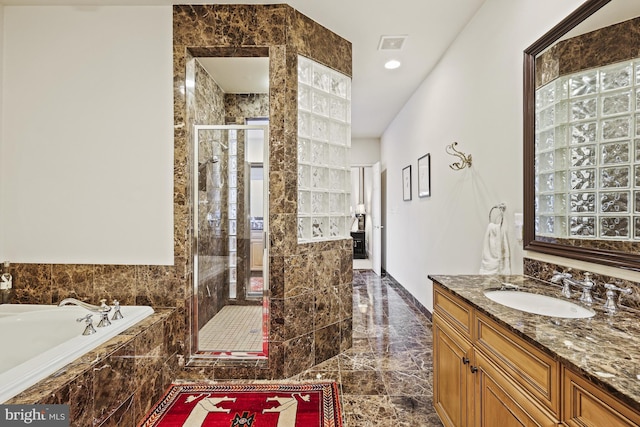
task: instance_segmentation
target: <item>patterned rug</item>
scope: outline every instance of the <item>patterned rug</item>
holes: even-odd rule
[[[342,427],[342,420],[336,383],[278,384],[190,384],[173,384],[158,404],[144,419],[138,426],[143,427],[301,427]]]

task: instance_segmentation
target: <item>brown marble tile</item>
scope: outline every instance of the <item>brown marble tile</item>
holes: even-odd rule
[[[51,284],[52,272],[52,266],[47,264],[12,264],[10,271],[13,277],[13,287],[14,293],[12,302],[20,303],[41,304],[52,304]]]
[[[314,364],[318,364],[340,353],[340,340],[336,339],[336,337],[340,337],[340,323],[335,323],[316,330],[315,333],[314,351],[315,355],[315,360]]]
[[[419,426],[440,427],[443,425],[436,413],[432,403],[432,398],[429,396],[392,396],[390,399],[392,407],[395,409],[398,421],[396,425],[410,427]]]
[[[626,60],[638,58],[638,45],[640,41],[640,18],[635,18],[630,20],[612,25],[559,42],[552,48],[536,59],[536,87],[539,87],[562,75],[566,75],[588,69],[607,65]],[[584,245],[593,245],[590,240],[580,240]],[[601,245],[608,245],[617,243],[603,241],[599,241]]]
[[[135,370],[134,357],[135,351],[131,343],[122,347],[108,356],[106,360],[93,368],[94,372],[94,393],[93,400],[94,408],[94,416],[98,424],[111,417],[113,413],[119,409],[119,406],[114,406],[114,402],[121,401],[122,397],[132,396],[134,388],[134,377],[132,374]]]
[[[110,304],[115,298],[123,305],[134,305],[135,301],[136,275],[136,271],[135,266],[113,265],[96,265],[94,268],[94,277],[93,288],[94,294],[106,299]],[[119,284],[126,284],[130,286],[123,286]]]
[[[364,371],[345,371],[341,370],[342,389],[344,394],[378,395],[385,395],[387,394],[382,374],[377,371],[368,370]]]
[[[308,369],[314,365],[314,337],[312,333],[311,333],[289,340],[284,343],[284,373],[286,376],[290,376]]]
[[[364,395],[352,395],[344,394],[341,400],[344,415],[343,416],[345,427],[394,427],[398,425],[397,422],[396,412],[389,396],[382,396],[376,395],[372,396]],[[418,424],[417,425],[422,426],[425,424]]]
[[[606,299],[606,292],[605,283],[610,283],[622,288],[631,288],[633,292],[629,295],[624,295],[620,301],[621,305],[638,310],[640,310],[640,284],[635,282],[595,273],[591,273],[591,280],[596,284],[592,290],[592,295],[596,300],[596,304],[603,304]],[[572,274],[572,277],[578,280],[583,280],[585,271],[577,269],[569,268],[559,265],[526,258],[524,258],[524,274],[528,276],[548,282],[556,272],[566,272]],[[573,292],[579,294],[580,290],[573,288]]]

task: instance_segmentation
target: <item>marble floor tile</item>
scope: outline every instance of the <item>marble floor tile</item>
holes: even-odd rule
[[[344,423],[344,427],[442,427],[432,403],[432,347],[431,322],[395,289],[390,279],[378,276],[369,270],[353,270],[353,347],[293,378],[297,379],[334,380],[339,384]]]

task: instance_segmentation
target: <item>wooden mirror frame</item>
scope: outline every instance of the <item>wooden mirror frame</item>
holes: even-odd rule
[[[633,253],[615,250],[573,246],[566,244],[537,240],[535,234],[535,64],[535,57],[557,41],[564,35],[612,0],[588,0],[524,51],[524,103],[523,114],[524,162],[523,166],[524,176],[524,249],[598,264],[603,264],[635,271],[640,271],[640,255]]]

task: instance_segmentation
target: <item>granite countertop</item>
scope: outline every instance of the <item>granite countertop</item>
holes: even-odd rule
[[[623,308],[613,315],[609,315],[601,308],[604,301],[597,299],[591,307],[596,313],[594,317],[583,319],[564,319],[531,314],[510,308],[490,300],[482,293],[488,289],[500,288],[503,282],[519,286],[521,291],[547,295],[565,299],[560,294],[560,286],[525,276],[447,275],[429,275],[430,279],[441,284],[451,292],[467,301],[475,308],[503,324],[535,346],[554,356],[566,366],[572,367],[640,412],[640,313],[634,310]],[[574,291],[571,301],[578,304],[579,291]]]

